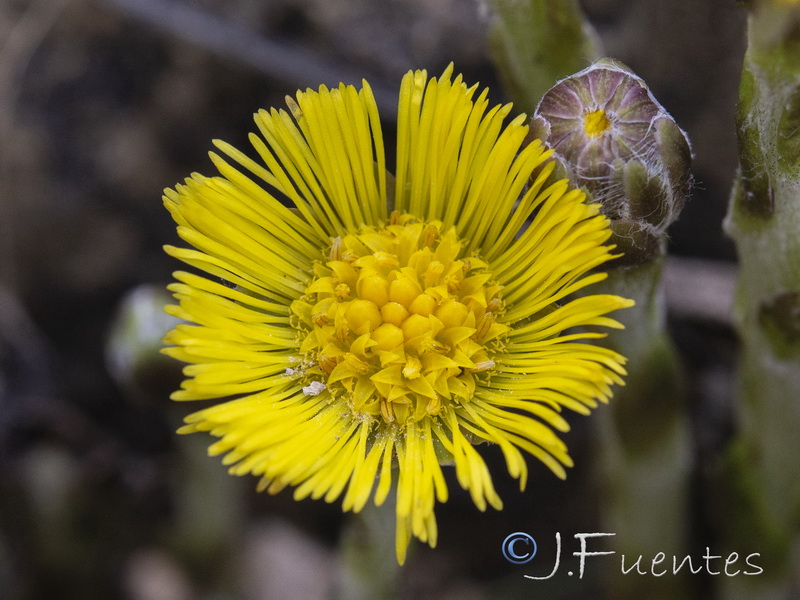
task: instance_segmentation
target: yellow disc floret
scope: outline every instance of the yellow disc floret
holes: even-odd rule
[[[594,138],[598,137],[611,128],[611,123],[604,109],[599,109],[586,113],[584,116],[584,131],[589,138]]]
[[[423,223],[408,215],[393,214],[389,224],[380,228],[366,227],[359,233],[334,239],[327,262],[315,264],[315,277],[302,298],[291,305],[300,331],[303,368],[296,371],[308,381],[306,388],[313,392],[325,386],[334,398],[347,401],[354,414],[402,426],[439,413],[444,404],[468,402],[475,391],[475,374],[492,369],[492,357],[502,346],[508,327],[495,320],[502,311],[501,286],[494,284],[486,263],[476,256],[462,257],[462,246],[453,228],[441,232],[441,222]]]

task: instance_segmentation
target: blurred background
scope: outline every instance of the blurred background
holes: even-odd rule
[[[339,505],[255,493],[255,480],[230,478],[217,459],[206,458],[207,439],[173,434],[192,407],[167,400],[180,381],[179,365],[156,356],[157,340],[169,323],[160,312],[163,290],[177,264],[163,253],[161,245],[178,242],[173,223],[161,203],[161,192],[195,171],[211,174],[210,141],[218,137],[244,149],[256,109],[284,105],[284,96],[304,87],[369,80],[378,97],[390,148],[399,80],[408,69],[426,68],[434,75],[452,61],[465,80],[490,86],[495,101],[506,101],[487,42],[488,8],[474,0],[0,0],[0,599],[125,599],[138,600],[323,598],[348,597],[346,557],[336,548],[365,525],[342,514]],[[599,33],[607,53],[634,69],[690,136],[694,153],[694,195],[671,232],[672,261],[667,270],[668,323],[686,368],[690,402],[694,489],[701,490],[731,429],[735,340],[729,319],[734,252],[721,227],[737,160],[733,118],[744,43],[745,13],[730,0],[582,0],[581,5]],[[544,552],[552,553],[553,532],[595,531],[597,514],[591,491],[593,457],[587,419],[572,414],[573,431],[565,437],[577,464],[564,483],[532,461],[528,490],[521,495],[494,449],[484,448],[506,509],[481,515],[448,472],[451,500],[437,509],[441,538],[436,551],[417,544],[395,587],[398,598],[603,598],[602,590],[590,580],[534,585],[502,557],[499,544],[511,531],[539,532]],[[685,518],[700,549],[715,537],[702,500]]]

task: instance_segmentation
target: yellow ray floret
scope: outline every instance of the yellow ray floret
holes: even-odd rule
[[[175,400],[225,399],[188,417],[181,433],[206,431],[218,439],[209,449],[236,473],[260,476],[259,488],[275,493],[290,485],[296,498],[342,499],[344,510],[360,511],[370,499],[379,506],[396,489],[397,557],[402,564],[411,535],[433,546],[438,538],[433,506],[449,498],[441,464],[453,463],[457,480],[480,510],[503,507],[486,464],[472,443],[485,440],[500,446],[510,475],[525,485],[528,470],[523,451],[539,459],[561,478],[572,462],[558,433],[569,430],[561,408],[585,414],[612,395],[612,386],[622,384],[624,357],[591,341],[604,336],[596,328],[621,326],[606,315],[633,302],[613,295],[588,295],[584,289],[606,277],[593,269],[613,258],[607,219],[564,181],[549,184],[553,166],[541,142],[524,143],[528,131],[523,114],[504,125],[512,106],[489,107],[486,90],[466,86],[450,66],[440,78],[428,78],[425,71],[410,72],[402,81],[398,110],[397,157],[394,179],[387,174],[378,110],[368,84],[304,91],[287,100],[288,110],[263,110],[254,116],[259,133],[250,135],[256,159],[220,141],[214,143],[222,155],[211,154],[220,176],[208,178],[195,174],[163,197],[181,236],[194,249],[167,247],[168,253],[207,275],[177,272],[170,288],[179,303],[166,309],[184,322],[167,335],[165,353],[189,364]]]

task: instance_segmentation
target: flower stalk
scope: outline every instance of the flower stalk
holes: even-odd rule
[[[669,114],[657,102],[642,80],[621,64],[604,58],[577,74],[563,79],[543,96],[531,121],[531,138],[540,139],[555,150],[557,176],[563,174],[601,204],[603,213],[611,220],[612,240],[621,256],[601,268],[610,275],[601,285],[606,293],[620,294],[635,300],[636,305],[619,318],[626,328],[610,333],[606,343],[629,357],[627,383],[597,422],[600,459],[599,479],[604,501],[601,510],[604,528],[617,534],[614,545],[618,553],[629,556],[684,553],[688,510],[688,484],[691,461],[689,430],[684,405],[683,375],[673,346],[666,332],[662,269],[666,248],[666,229],[677,217],[690,191],[689,165],[691,156],[688,140]],[[675,580],[668,591],[648,578],[619,577],[610,582],[615,598],[686,598],[689,591],[685,581]]]
[[[737,245],[740,267],[733,317],[741,342],[737,409],[738,429],[727,451],[721,475],[720,495],[715,499],[725,542],[733,548],[761,553],[765,563],[763,576],[725,582],[722,597],[731,600],[751,598],[782,600],[795,596],[800,588],[800,484],[797,471],[797,432],[800,427],[800,286],[800,64],[800,5],[796,2],[772,0],[750,3],[748,45],[743,67],[737,115],[740,165],[732,193],[725,229]]]
[[[513,99],[517,108],[530,113],[553,82],[581,69],[602,55],[599,38],[590,24],[584,17],[577,0],[486,0],[492,12],[489,38],[494,58],[505,87]]]
[[[387,500],[388,506],[379,507],[368,505],[346,523],[339,545],[342,566],[336,598],[352,600],[371,600],[377,598],[393,600],[402,596],[402,568],[395,560],[394,525],[391,519],[386,519],[386,512],[396,509],[394,498],[390,496]]]

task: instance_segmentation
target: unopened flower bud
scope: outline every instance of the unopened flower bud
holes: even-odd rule
[[[179,319],[164,312],[163,307],[172,299],[167,291],[160,286],[152,285],[140,285],[126,294],[120,303],[106,339],[105,352],[106,362],[109,372],[130,399],[143,404],[151,403],[173,389],[181,377],[181,367],[177,362],[161,353],[164,335],[178,323]]]
[[[669,225],[676,220],[688,196],[691,185],[690,167],[691,151],[687,136],[654,97],[642,79],[620,63],[603,58],[586,69],[559,82],[543,96],[531,121],[530,139],[540,139],[555,152],[557,165],[554,175],[568,178],[573,184],[586,190],[593,200],[601,204],[603,212],[612,222],[613,241],[624,254],[618,265],[640,263],[659,255],[663,250],[664,233]]]

